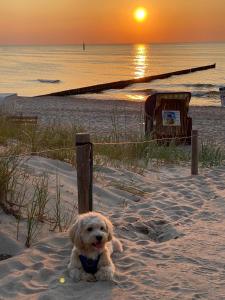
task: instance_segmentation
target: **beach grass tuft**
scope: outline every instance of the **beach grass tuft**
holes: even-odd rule
[[[200,162],[202,167],[207,167],[220,166],[224,164],[225,162],[225,152],[223,148],[219,145],[214,142],[208,141],[202,141],[201,145],[200,154]]]

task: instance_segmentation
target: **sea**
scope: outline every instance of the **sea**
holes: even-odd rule
[[[194,43],[172,44],[144,44],[110,45],[85,45],[85,51],[82,45],[38,46],[0,46],[0,93],[16,93],[20,96],[36,96],[69,89],[73,89],[97,84],[143,77],[216,63],[216,68],[204,71],[158,80],[151,82],[134,84],[119,90],[111,90],[97,94],[91,94],[80,96],[87,98],[110,100],[114,99],[119,100],[144,101],[153,91],[188,91],[192,93],[191,104],[203,106],[220,106],[219,87],[225,87],[225,43]]]

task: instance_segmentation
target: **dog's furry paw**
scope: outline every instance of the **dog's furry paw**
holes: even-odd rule
[[[98,272],[95,275],[96,279],[100,281],[112,281],[113,279],[114,273],[112,269],[113,268],[107,267],[103,267],[105,268],[100,268]]]
[[[118,239],[114,237],[112,241],[113,247],[113,252],[118,252],[122,253],[123,252],[123,248],[122,243]]]
[[[79,269],[75,268],[76,269],[69,270],[69,277],[75,281],[80,281],[81,279],[81,273]]]
[[[81,276],[81,280],[83,280],[89,282],[95,282],[96,280],[95,276],[93,274],[85,273],[87,272],[82,272]]]

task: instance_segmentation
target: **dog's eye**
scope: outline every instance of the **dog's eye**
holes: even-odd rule
[[[104,229],[104,227],[101,227],[100,230],[103,231]]]
[[[91,232],[92,231],[92,227],[88,227],[90,228],[87,228],[87,231]]]

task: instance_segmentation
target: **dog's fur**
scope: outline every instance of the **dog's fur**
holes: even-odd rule
[[[115,271],[115,267],[113,263],[111,258],[111,254],[115,251],[123,252],[121,242],[113,236],[113,226],[111,222],[105,217],[102,214],[94,212],[90,212],[88,213],[82,214],[77,217],[76,221],[71,228],[69,232],[69,235],[74,246],[73,247],[68,268],[70,277],[76,281],[83,280],[89,281],[102,280],[112,280]],[[87,273],[83,268],[80,260],[79,255],[82,255],[90,259],[96,259],[100,254],[100,258],[98,264],[97,271],[95,274]]]

